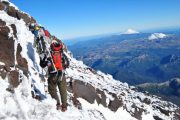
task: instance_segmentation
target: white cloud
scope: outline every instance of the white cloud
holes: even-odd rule
[[[152,33],[154,34],[150,34],[152,35],[147,38],[150,40],[159,39],[166,38],[168,36],[166,34],[160,33]]]
[[[139,33],[139,32],[132,29],[128,29],[125,33],[124,31],[124,34],[135,34]]]

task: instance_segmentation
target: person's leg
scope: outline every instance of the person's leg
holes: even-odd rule
[[[40,38],[42,46],[42,52],[45,53],[46,48],[45,41],[43,36],[40,37]]]
[[[52,98],[56,99],[58,105],[59,104],[60,106],[60,101],[58,96],[57,93],[57,88],[56,90],[57,84],[55,80],[55,75],[50,75],[48,79],[48,90]]]
[[[36,37],[36,48],[38,53],[40,54],[41,52],[41,48],[42,50],[40,43],[40,38],[38,37]]]
[[[63,74],[61,73],[60,77],[59,75],[58,87],[60,92],[62,105],[62,110],[64,106],[65,109],[67,109],[67,91],[66,80],[64,72]]]
[[[36,39],[37,39],[34,35],[34,39],[33,46],[35,49],[37,45],[36,43]]]

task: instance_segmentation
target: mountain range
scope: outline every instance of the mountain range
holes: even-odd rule
[[[87,65],[91,67],[96,70],[100,70],[106,73],[110,74],[116,79],[121,81],[126,82],[131,85],[137,85],[147,83],[162,83],[170,80],[174,78],[180,78],[180,29],[175,29],[173,30],[162,30],[158,32],[152,33],[145,33],[125,34],[113,35],[106,37],[94,39],[87,41],[82,41],[77,43],[73,45],[68,46],[72,52],[75,58],[82,61]],[[178,95],[176,100],[176,101],[180,100]],[[150,92],[149,89],[145,89]],[[168,96],[166,93],[166,99]],[[175,102],[173,100],[170,101]]]
[[[164,82],[174,77],[180,77],[180,72],[179,74],[180,66],[179,68],[180,62],[180,48],[179,50],[180,42],[180,32],[178,33],[168,33],[167,37],[161,38],[157,38],[149,40],[149,39],[154,33],[124,34],[111,36],[99,39],[95,39],[87,41],[79,42],[71,46],[68,46],[71,51],[76,58],[83,61],[86,64],[97,70],[100,70],[106,73],[112,74],[115,79],[122,80],[132,85],[140,84],[150,82]],[[161,33],[160,33],[157,35],[166,35]]]

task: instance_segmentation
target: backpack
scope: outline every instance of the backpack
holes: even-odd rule
[[[61,49],[63,48],[61,43],[59,46],[55,46],[55,44],[52,44],[51,47],[52,51],[51,52],[52,59],[55,67],[56,67],[57,70],[63,70],[62,59],[62,54]]]
[[[48,31],[46,30],[44,30],[45,36],[49,37],[50,35]]]
[[[55,66],[57,70],[63,70],[62,61],[62,56],[60,52],[61,51],[52,51],[52,58],[54,65]]]

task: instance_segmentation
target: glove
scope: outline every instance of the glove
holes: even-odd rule
[[[51,67],[53,65],[49,62],[47,63],[48,67]]]
[[[65,69],[69,67],[68,65],[64,65],[64,69]]]

